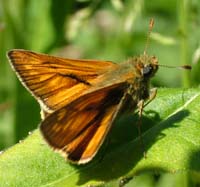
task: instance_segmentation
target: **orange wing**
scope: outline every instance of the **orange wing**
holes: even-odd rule
[[[113,63],[108,61],[82,60],[65,59],[63,58],[55,57],[43,54],[40,54],[29,51],[16,49],[8,52],[8,56],[11,64],[13,68],[16,72],[19,78],[23,84],[32,94],[36,98],[40,104],[43,110],[49,113],[55,110],[64,106],[73,100],[74,100],[83,94],[85,90],[89,89],[97,77],[102,74],[108,69],[117,66]]]
[[[79,164],[88,162],[94,157],[104,140],[110,128],[112,123],[120,109],[125,97],[127,85],[126,83],[120,83],[104,88],[100,89],[82,96],[76,100],[70,103],[66,106],[54,112],[48,116],[41,124],[40,129],[44,137],[49,144],[56,150],[64,154],[70,161],[75,162]]]

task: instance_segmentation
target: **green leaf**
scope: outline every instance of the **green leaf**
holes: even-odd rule
[[[74,186],[101,185],[103,186],[109,182],[121,179],[125,179],[147,171],[151,171],[156,173],[160,173],[164,171],[173,173],[180,171],[187,171],[195,173],[196,178],[200,177],[200,98],[200,89],[159,89],[157,97],[149,105],[145,107],[143,118],[142,128],[146,130],[143,131],[143,137],[147,158],[144,158],[140,140],[130,130],[135,124],[136,117],[133,118],[129,116],[117,121],[110,134],[110,139],[109,146],[105,146],[100,151],[93,161],[88,164],[79,166],[67,163],[59,154],[53,152],[46,144],[37,130],[30,135],[23,141],[12,147],[0,155],[0,185],[5,187],[9,186],[22,187],[38,186],[59,187],[66,186],[70,187]]]

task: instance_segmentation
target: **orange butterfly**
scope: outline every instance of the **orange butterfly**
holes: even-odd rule
[[[85,163],[91,160],[98,150],[103,142],[115,118],[119,112],[122,106],[131,105],[133,109],[137,107],[138,102],[149,97],[149,80],[158,69],[156,57],[142,56],[130,59],[126,62],[118,65],[111,62],[88,60],[79,60],[65,59],[32,52],[23,50],[12,50],[7,53],[12,66],[16,72],[23,85],[27,88],[38,101],[44,114],[43,120],[40,127],[42,133],[45,139],[54,149],[64,153],[65,157],[74,162],[81,163]]]
[[[110,61],[88,60],[81,60],[67,59],[36,53],[29,51],[16,49],[8,52],[8,57],[12,66],[22,83],[32,94],[37,100],[41,106],[43,119],[40,126],[41,133],[50,146],[55,150],[61,152],[66,158],[75,163],[80,164],[89,162],[96,154],[102,144],[116,117],[119,113],[128,107],[134,110],[138,107],[141,115],[145,100],[154,98],[156,92],[150,95],[149,86],[150,78],[155,74],[158,68],[158,63],[157,58],[146,54],[132,58],[125,62],[120,64],[116,64]],[[150,28],[152,28],[153,22],[152,20]]]

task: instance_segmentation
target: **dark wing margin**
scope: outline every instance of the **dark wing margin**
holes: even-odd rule
[[[56,111],[48,116],[41,124],[40,129],[43,136],[50,146],[55,150],[63,154],[65,158],[66,158],[75,163],[80,164],[89,162],[95,155],[103,142],[111,126],[123,103],[123,99],[124,99],[126,95],[127,83],[120,83],[111,86],[100,89],[82,96],[66,106]]]
[[[18,77],[22,83],[32,94],[38,101],[45,112],[52,112],[64,106],[73,100],[81,96],[84,91],[88,90],[91,86],[91,82],[95,79],[108,68],[117,66],[113,63],[108,61],[82,60],[66,59],[32,52],[30,51],[16,49],[8,52],[7,56],[8,56],[11,65]]]

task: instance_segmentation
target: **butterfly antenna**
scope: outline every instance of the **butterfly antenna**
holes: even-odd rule
[[[148,55],[147,54],[147,49],[149,45],[150,38],[150,34],[151,35],[154,24],[154,20],[155,19],[151,18],[149,24],[149,30],[148,30],[146,43],[144,51],[144,56]],[[175,66],[166,65],[162,65],[158,64],[158,66],[170,68],[176,68],[188,70],[190,70],[193,68],[189,65]]]
[[[155,19],[151,18],[149,24],[149,29],[147,35],[146,43],[144,51],[144,55],[148,54],[147,53],[147,49],[149,45],[150,36],[154,25],[154,20]]]
[[[176,68],[181,69],[190,70],[193,68],[189,65],[176,66],[166,65],[159,64],[157,65],[161,67],[172,68]]]

